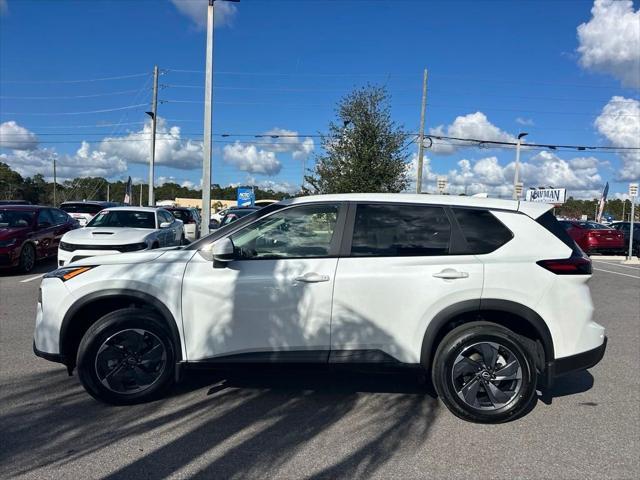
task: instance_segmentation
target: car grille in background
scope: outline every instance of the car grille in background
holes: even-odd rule
[[[66,251],[72,252],[78,250],[112,250],[120,252],[129,252],[141,250],[147,248],[147,244],[143,242],[144,243],[139,243],[119,245],[97,245],[93,244],[89,245],[85,244],[72,244],[65,242],[60,242],[60,249]]]

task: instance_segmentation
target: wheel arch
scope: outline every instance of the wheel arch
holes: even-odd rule
[[[176,354],[176,361],[182,361],[182,342],[175,318],[166,305],[155,297],[147,293],[134,290],[120,289],[108,289],[89,294],[79,299],[67,310],[61,325],[59,337],[60,353],[70,372],[75,367],[77,350],[81,339],[92,324],[108,313],[124,308],[133,307],[150,309],[156,312],[162,319],[170,334],[174,343]],[[88,319],[86,315],[92,315]]]
[[[531,352],[536,360],[536,366],[543,372],[555,357],[552,337],[548,327],[542,317],[529,307],[516,302],[499,299],[466,300],[450,306],[435,315],[427,327],[422,344],[420,362],[427,369],[431,367],[436,350],[440,342],[448,332],[461,325],[471,322],[481,320],[493,322],[510,329],[520,335],[533,340],[527,347]]]

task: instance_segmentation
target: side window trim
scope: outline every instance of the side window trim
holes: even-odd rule
[[[448,255],[473,255],[469,246],[468,242],[456,217],[451,206],[445,206],[445,211],[449,219],[451,226],[451,232]]]

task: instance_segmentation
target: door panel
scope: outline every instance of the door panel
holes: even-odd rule
[[[183,285],[183,318],[188,361],[209,359],[218,356],[254,352],[309,350],[326,350],[328,356],[332,291],[337,260],[330,258],[318,259],[244,260],[231,262],[227,268],[214,268],[212,261],[197,253],[186,268]],[[296,279],[310,272],[325,276],[327,280],[314,283],[307,283]]]
[[[481,297],[483,278],[483,267],[473,255],[418,257],[340,258],[336,274],[331,325],[331,350],[380,350],[400,361],[408,363],[419,363],[423,338],[429,321],[438,313],[449,305],[467,300],[477,300]],[[438,278],[451,274],[460,278]]]
[[[315,204],[288,207],[268,214],[241,228],[223,240],[232,241],[235,259],[221,268],[215,268],[210,255],[203,251],[195,255],[187,267],[183,283],[183,320],[188,360],[192,361],[230,355],[266,352],[315,352],[313,358],[327,360],[330,346],[330,326],[333,288],[341,230],[346,214],[339,204]],[[318,356],[318,350],[327,354]]]
[[[339,259],[336,276],[331,326],[331,350],[376,350],[397,360],[408,363],[419,363],[422,342],[429,321],[439,312],[453,303],[480,299],[483,285],[483,266],[473,254],[450,255],[454,247],[459,248],[459,232],[447,212],[442,206],[384,203],[359,203],[345,231],[354,230],[344,248],[347,256]]]

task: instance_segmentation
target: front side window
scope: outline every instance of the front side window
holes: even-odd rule
[[[51,209],[52,215],[56,225],[58,225],[63,224],[67,222],[69,218],[67,214],[64,212],[60,210],[56,209]]]
[[[328,257],[338,216],[339,206],[334,204],[299,206],[276,212],[253,223],[234,234],[230,238],[235,248],[236,256],[240,259],[265,259],[323,257]]]
[[[379,204],[358,205],[356,214],[351,252],[351,256],[424,256],[445,255],[449,253],[451,226],[444,208],[435,206]]]
[[[33,222],[34,212],[30,211],[12,210],[0,209],[0,228],[21,228],[30,226]]]

